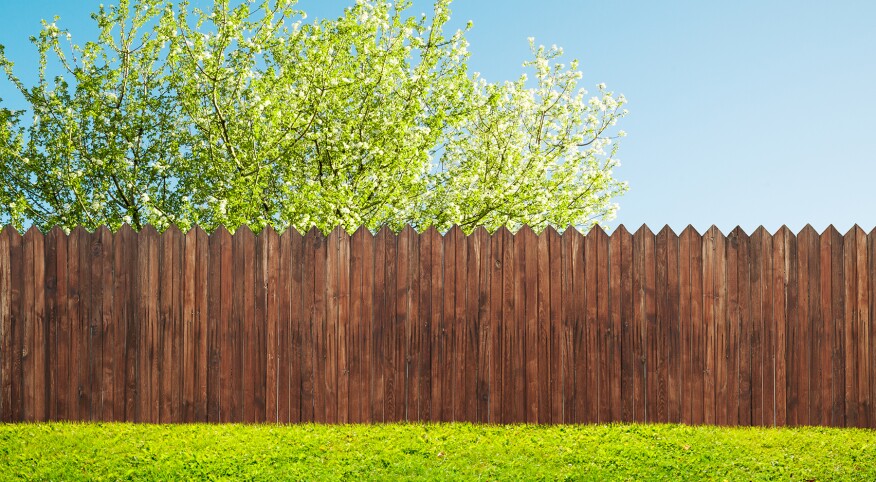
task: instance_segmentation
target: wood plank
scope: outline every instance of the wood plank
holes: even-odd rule
[[[518,323],[515,310],[516,306],[515,289],[515,276],[518,269],[515,262],[515,238],[508,230],[502,232],[503,240],[502,263],[503,267],[502,294],[502,321],[501,338],[502,348],[502,410],[501,423],[513,423],[515,419],[515,406],[516,388],[513,358],[519,355],[514,344]]]
[[[262,267],[264,271],[263,280],[265,284],[265,330],[264,335],[266,383],[265,388],[265,421],[271,423],[279,423],[279,387],[280,383],[278,362],[279,358],[279,336],[280,332],[279,309],[278,305],[280,296],[289,296],[279,289],[278,277],[279,263],[281,256],[277,232],[269,224],[260,235],[262,239],[263,256]]]
[[[159,423],[170,423],[174,421],[172,417],[174,367],[173,366],[173,348],[174,328],[173,306],[174,238],[169,229],[159,236],[159,310],[158,332],[159,342],[159,372],[160,376],[159,397]]]
[[[239,332],[244,336],[239,337],[238,348],[238,360],[241,378],[241,417],[239,421],[249,423],[257,422],[260,409],[260,401],[258,395],[258,387],[264,385],[264,372],[260,370],[259,361],[259,341],[258,324],[262,321],[257,319],[256,308],[257,301],[255,289],[261,291],[261,287],[257,287],[256,275],[260,267],[257,263],[256,248],[256,237],[247,225],[242,225],[234,234],[235,239],[240,238],[240,254],[242,258],[241,267],[238,277],[242,282],[242,306]]]
[[[474,398],[467,403],[467,419],[486,424],[489,420],[489,355],[490,339],[489,306],[490,271],[489,234],[483,226],[475,228],[468,238],[468,250],[471,264],[468,269],[476,273],[468,279],[467,291],[468,306],[470,311],[467,315],[469,340],[467,345],[466,362],[470,366],[467,376],[467,383],[475,388],[471,394]]]
[[[593,227],[584,238],[583,291],[579,291],[576,281],[576,293],[580,295],[583,301],[582,312],[579,328],[582,344],[576,348],[576,397],[580,400],[576,406],[583,409],[583,417],[579,421],[583,423],[598,423],[599,418],[599,384],[598,307],[598,274],[600,262],[596,235]]]
[[[726,253],[725,257],[726,311],[727,328],[725,358],[727,378],[727,401],[726,424],[732,426],[739,426],[739,417],[740,405],[739,401],[740,375],[739,339],[741,334],[740,287],[739,262],[743,233],[741,228],[737,226],[726,239],[725,249]]]
[[[49,396],[47,382],[48,374],[46,360],[48,352],[47,347],[46,303],[45,294],[45,237],[40,230],[34,227],[25,235],[25,244],[28,240],[28,234],[33,233],[31,248],[33,252],[32,309],[32,343],[30,347],[30,356],[33,372],[32,386],[33,416],[32,421],[46,421],[48,417]],[[27,267],[25,273],[27,278]]]
[[[196,353],[196,397],[195,418],[199,423],[207,422],[207,402],[209,355],[208,338],[209,330],[208,307],[209,293],[208,289],[210,260],[209,241],[207,233],[200,226],[195,226],[198,253],[197,260],[196,304],[195,335],[197,344]]]
[[[184,349],[183,345],[184,339],[185,320],[183,310],[184,284],[183,279],[185,244],[185,237],[176,225],[171,225],[165,233],[171,235],[173,244],[172,271],[172,288],[171,311],[172,342],[171,349],[172,364],[171,395],[171,419],[176,423],[185,422],[184,407],[184,388],[185,378]]]
[[[679,309],[680,292],[679,279],[679,240],[677,235],[670,229],[668,233],[667,244],[667,273],[668,315],[667,324],[663,326],[666,339],[667,350],[666,355],[667,376],[666,378],[667,420],[672,423],[681,423],[683,408],[682,404],[683,370],[682,364],[683,358],[681,339],[681,325]]]
[[[548,226],[543,235],[547,237],[548,250],[549,296],[550,311],[549,316],[549,354],[550,365],[548,369],[550,376],[550,423],[556,424],[564,422],[563,351],[563,315],[564,311],[563,302],[563,279],[565,275],[563,269],[562,238],[552,226]]]
[[[418,346],[419,362],[419,421],[431,421],[435,419],[432,402],[432,396],[434,380],[432,376],[432,343],[435,318],[433,318],[435,298],[433,280],[435,276],[434,272],[440,269],[434,262],[433,256],[434,244],[441,242],[439,233],[434,227],[430,228],[420,235],[419,267],[421,288],[418,306],[420,322],[420,326]],[[367,294],[370,279],[363,279],[363,287]]]
[[[409,224],[402,229],[400,236],[406,238],[409,248],[406,262],[408,267],[408,289],[406,294],[408,302],[404,331],[403,345],[404,353],[403,363],[404,369],[404,390],[405,404],[404,421],[421,421],[419,410],[420,390],[420,353],[419,344],[422,321],[420,314],[419,304],[421,300],[420,263],[420,238],[416,232]]]
[[[574,423],[576,419],[575,378],[575,326],[576,308],[581,299],[575,297],[575,271],[573,267],[581,263],[573,261],[576,252],[580,251],[580,233],[570,226],[563,231],[561,240],[562,262],[562,297],[563,302],[561,314],[560,355],[562,368],[563,406],[563,423]]]
[[[724,353],[723,353],[726,377],[725,420],[725,425],[734,426],[738,425],[739,401],[739,389],[738,376],[739,361],[737,355],[740,319],[739,306],[739,284],[738,280],[739,246],[739,239],[741,228],[737,227],[730,232],[726,239],[725,246],[725,268],[726,314],[725,319],[727,324]]]
[[[328,304],[327,294],[328,278],[328,241],[322,233],[318,233],[313,247],[314,253],[314,296],[312,321],[314,333],[314,417],[316,422],[325,423],[331,423],[329,405],[331,395],[328,391],[328,377],[327,373],[330,354],[327,342]]]
[[[853,227],[855,234],[856,260],[856,319],[858,327],[858,336],[856,340],[857,352],[858,419],[859,425],[863,427],[873,428],[876,423],[876,417],[873,417],[870,396],[870,364],[871,346],[870,337],[871,333],[869,307],[869,282],[867,240],[866,233],[857,225]]]
[[[240,341],[243,337],[241,326],[243,315],[243,274],[244,262],[241,236],[228,234],[221,225],[214,235],[222,236],[222,291],[222,341],[221,396],[219,416],[222,423],[243,422],[242,411],[243,398],[240,350]]]
[[[58,264],[57,255],[58,236],[65,236],[63,230],[56,226],[44,235],[44,281],[43,286],[36,288],[44,291],[45,311],[45,391],[43,395],[46,404],[45,413],[46,420],[56,421],[58,418],[56,401],[57,397],[57,380],[59,364],[57,358],[58,349],[57,344],[57,331],[59,320],[57,307],[58,303],[57,268]]]
[[[10,273],[10,283],[11,289],[9,297],[11,346],[11,354],[10,421],[15,422],[24,421],[24,391],[25,393],[23,362],[23,353],[26,348],[24,341],[23,319],[26,309],[23,305],[24,275],[24,268],[25,258],[23,237],[12,228],[6,228],[8,233]]]
[[[632,236],[624,225],[619,225],[612,234],[612,241],[620,240],[618,253],[619,259],[619,266],[620,291],[616,293],[613,287],[613,294],[618,293],[620,300],[620,314],[621,318],[620,335],[620,398],[621,411],[620,422],[629,423],[635,421],[635,374],[638,364],[635,355],[634,349],[636,342],[634,335],[635,331],[633,282],[633,263],[634,257]],[[614,253],[614,245],[613,243],[612,248]]]
[[[158,246],[157,233],[152,226],[146,226],[137,235],[137,296],[135,308],[140,327],[138,345],[139,355],[138,362],[140,374],[138,387],[139,403],[138,409],[140,422],[158,423],[158,381],[156,336],[158,300]],[[75,272],[71,267],[67,278],[72,283],[71,275]],[[73,253],[73,240],[71,236],[70,253]],[[73,260],[72,255],[68,262],[68,267]]]
[[[788,329],[789,341],[789,346],[794,347],[788,351],[792,361],[788,365],[793,367],[793,375],[789,380],[791,388],[789,392],[789,415],[790,423],[797,425],[809,425],[809,373],[811,342],[809,335],[809,329],[811,325],[810,308],[810,279],[810,267],[814,262],[811,249],[814,231],[810,226],[801,230],[797,245],[797,287],[795,301],[796,317]]]
[[[739,406],[738,415],[738,425],[747,426],[752,425],[751,408],[752,404],[751,375],[752,370],[751,359],[751,340],[752,336],[751,321],[751,292],[750,279],[751,275],[750,260],[750,238],[742,229],[738,229],[737,242],[738,240],[737,276],[739,315],[738,335],[734,339],[738,361],[738,402]]]
[[[392,293],[394,307],[389,318],[390,327],[388,339],[389,354],[389,363],[392,368],[391,389],[388,385],[387,395],[393,402],[389,413],[392,421],[405,421],[406,399],[405,394],[406,390],[405,381],[406,366],[405,359],[405,333],[409,315],[410,303],[410,253],[411,245],[409,236],[402,233],[392,235],[394,249],[396,286]]]
[[[504,393],[504,352],[503,340],[504,332],[503,316],[504,310],[504,277],[503,270],[505,243],[507,232],[506,228],[500,228],[490,237],[490,308],[489,312],[490,334],[489,414],[488,423],[501,423],[503,415],[502,401]]]
[[[358,346],[361,354],[362,362],[362,379],[360,383],[361,410],[361,417],[364,423],[373,422],[372,413],[371,387],[372,369],[372,316],[374,308],[374,294],[375,288],[374,283],[375,269],[374,265],[375,247],[375,242],[373,234],[367,230],[363,232],[362,243],[362,263],[363,267],[362,278],[362,294],[363,302]],[[431,369],[428,364],[424,368],[427,372]],[[426,344],[429,343],[427,337]],[[428,329],[426,334],[428,338]]]
[[[461,271],[465,279],[463,323],[463,345],[461,362],[464,369],[462,382],[464,389],[463,394],[461,420],[472,422],[484,422],[479,415],[485,412],[481,408],[482,387],[486,384],[481,369],[487,366],[479,356],[479,347],[486,334],[481,331],[481,307],[487,307],[481,293],[484,281],[483,256],[483,238],[479,234],[486,234],[484,230],[479,230],[466,237],[462,237],[466,254],[466,263],[462,266]]]
[[[323,353],[322,357],[325,363],[322,372],[322,378],[324,394],[324,415],[326,423],[338,423],[338,354],[337,338],[338,310],[338,267],[340,263],[339,256],[339,232],[340,228],[336,227],[327,237],[325,245],[326,254],[325,273],[325,317],[323,325],[322,341],[319,345]]]
[[[609,238],[600,226],[596,225],[591,231],[591,235],[596,235],[597,267],[597,314],[595,326],[596,330],[596,346],[598,357],[598,401],[597,420],[601,423],[611,422],[611,368],[614,363],[614,354],[611,348],[610,340],[611,334],[611,321],[609,311],[609,268],[610,264],[609,251]]]
[[[707,424],[714,424],[718,423],[716,416],[716,345],[717,318],[719,314],[717,310],[717,302],[718,293],[715,285],[717,249],[717,237],[722,236],[716,227],[712,226],[705,234],[703,238],[703,325],[702,333],[704,369],[704,383],[703,422]]]
[[[820,306],[821,302],[820,283],[820,275],[819,234],[808,224],[803,228],[801,242],[805,237],[805,242],[801,244],[800,251],[805,250],[808,261],[808,272],[800,272],[802,299],[802,280],[806,278],[806,316],[801,318],[800,322],[803,355],[800,378],[802,383],[801,398],[802,411],[805,425],[817,425],[822,411],[820,374],[815,372],[822,370],[819,366],[819,355],[824,335],[818,328],[821,319]],[[828,372],[830,367],[824,367]]]
[[[53,374],[53,399],[55,420],[69,420],[68,412],[70,392],[69,388],[70,328],[69,318],[67,314],[67,280],[68,236],[61,228],[52,228],[55,234],[55,291],[57,298],[55,302],[55,334],[53,348],[52,363],[57,365]]]
[[[476,287],[471,294],[476,298],[476,303],[473,323],[474,327],[473,338],[473,367],[477,369],[474,381],[476,385],[475,398],[476,421],[480,423],[489,423],[489,403],[490,349],[491,345],[490,338],[491,329],[490,318],[490,276],[492,269],[490,246],[490,236],[484,227],[479,226],[471,234],[472,244],[469,249],[470,253],[475,252],[477,259],[477,274]]]
[[[691,349],[694,372],[692,402],[692,423],[704,423],[705,415],[705,343],[704,336],[705,330],[704,305],[704,237],[695,231],[690,238],[691,268],[691,332],[692,345]]]
[[[654,420],[659,423],[665,423],[669,421],[668,414],[669,393],[668,388],[670,350],[668,333],[671,322],[671,316],[669,312],[670,298],[668,276],[670,269],[668,252],[670,240],[670,229],[667,224],[656,236],[656,265],[655,269],[656,277],[655,287],[656,291],[656,320],[655,331],[651,332],[656,346],[654,358],[656,363],[655,372],[657,377],[656,382],[656,415]]]
[[[473,395],[472,386],[467,386],[465,377],[467,369],[465,361],[466,345],[466,330],[467,326],[466,313],[466,286],[468,278],[468,255],[465,235],[459,226],[455,226],[447,233],[455,238],[456,259],[454,288],[455,292],[454,321],[452,328],[452,355],[454,368],[452,373],[453,401],[453,409],[452,420],[465,421],[465,415],[467,399]]]
[[[646,397],[647,401],[645,419],[649,422],[658,421],[658,392],[657,337],[656,298],[656,237],[652,231],[646,227],[644,239],[644,275],[644,302],[645,324],[643,332],[645,343],[643,347],[646,361]]]
[[[567,229],[563,237],[569,236],[570,246],[568,268],[571,274],[570,281],[569,303],[567,307],[567,312],[569,327],[569,386],[571,390],[571,408],[569,421],[573,423],[586,423],[590,417],[587,395],[588,368],[586,346],[586,290],[588,280],[586,276],[586,263],[590,261],[586,255],[586,240],[580,233]]]
[[[37,383],[36,376],[34,344],[36,325],[34,317],[34,307],[35,303],[34,284],[35,272],[34,239],[38,231],[36,228],[32,228],[25,233],[22,244],[23,256],[23,281],[21,301],[22,305],[22,345],[21,354],[23,394],[22,398],[23,402],[22,409],[23,421],[28,422],[36,421],[35,415],[37,402],[36,400],[35,387]]]
[[[301,422],[317,422],[316,393],[318,389],[317,367],[319,352],[316,347],[317,322],[315,317],[317,312],[317,301],[316,276],[317,264],[324,264],[324,258],[320,258],[321,234],[314,226],[306,234],[303,241],[302,254],[304,260],[303,285],[303,297],[304,301],[300,328],[302,353],[303,357],[302,371]]]
[[[35,421],[36,401],[35,391],[36,375],[34,345],[35,332],[34,307],[35,303],[34,284],[35,273],[34,260],[34,247],[37,228],[32,228],[25,233],[21,242],[21,266],[17,271],[22,274],[18,279],[22,280],[20,291],[18,320],[20,320],[19,349],[15,351],[20,353],[19,367],[16,371],[21,373],[21,395],[17,399],[21,400],[21,407],[18,420],[29,422]]]
[[[43,349],[37,353],[35,342],[41,340],[38,334],[39,324],[36,318],[36,297],[34,291],[36,264],[36,259],[43,256],[36,256],[35,250],[36,236],[43,236],[36,227],[31,227],[24,235],[22,246],[24,257],[24,262],[22,271],[24,283],[21,290],[22,315],[21,334],[22,339],[21,359],[24,393],[22,399],[22,413],[24,422],[31,422],[38,421],[37,414],[37,391],[43,390],[37,372],[37,360],[43,353]]]
[[[623,415],[622,411],[623,401],[621,389],[622,375],[622,316],[623,296],[621,288],[621,281],[622,275],[621,262],[623,255],[623,238],[627,233],[619,234],[616,229],[609,238],[609,287],[608,291],[609,307],[609,332],[606,336],[609,362],[607,376],[609,383],[608,403],[610,411],[609,420],[613,422],[623,422]]]
[[[372,310],[369,331],[370,383],[370,401],[371,423],[381,423],[386,421],[385,406],[385,393],[386,351],[384,330],[386,326],[387,309],[386,305],[387,285],[387,267],[386,238],[391,234],[388,228],[384,227],[376,235],[374,239]],[[438,369],[438,367],[433,367],[433,374]]]
[[[644,225],[634,233],[632,248],[632,303],[633,307],[632,332],[632,352],[635,365],[634,370],[632,395],[633,399],[633,422],[646,423],[646,389],[647,353],[644,349],[646,332],[645,327],[646,323],[645,314],[645,244],[646,228]]]
[[[12,226],[8,225],[0,228],[0,421],[8,423],[13,421],[13,409],[12,388],[14,376],[12,369],[14,354],[14,326],[12,322],[11,297],[12,287],[11,262],[13,254],[10,250],[10,238],[17,235]]]
[[[247,421],[255,423],[264,423],[266,418],[266,390],[267,386],[266,347],[266,316],[267,297],[266,274],[266,242],[263,229],[253,240],[252,270],[252,283],[247,293],[252,297],[252,301],[247,303],[247,322],[251,325],[245,361],[247,376],[253,382],[251,399],[253,405],[247,408]]]
[[[813,343],[817,345],[817,351],[813,353],[813,362],[810,369],[810,375],[813,379],[813,394],[818,405],[817,410],[813,411],[812,422],[828,427],[831,423],[832,413],[832,381],[833,371],[831,355],[834,343],[833,339],[835,334],[833,328],[831,275],[832,267],[831,250],[832,238],[829,230],[825,230],[818,238],[819,268],[819,299],[817,299],[818,316],[815,321],[812,332],[814,337]],[[818,391],[814,390],[816,381],[818,385]]]
[[[113,309],[118,328],[113,356],[115,374],[113,420],[134,422],[137,418],[138,398],[137,394],[138,380],[137,362],[139,358],[138,348],[139,320],[134,316],[135,306],[133,301],[136,281],[134,271],[137,259],[137,250],[136,233],[126,223],[115,234],[113,242],[113,266],[114,280]]]
[[[183,338],[182,347],[182,364],[179,371],[183,381],[181,416],[182,421],[190,423],[195,421],[194,411],[195,407],[195,388],[196,384],[195,377],[196,345],[195,332],[196,304],[195,297],[197,278],[197,240],[195,231],[191,229],[183,236],[182,297],[183,304],[182,313],[182,320],[183,324],[181,334]]]
[[[537,331],[538,347],[537,351],[538,367],[538,399],[537,403],[538,411],[538,416],[537,420],[539,424],[551,424],[551,415],[553,407],[551,399],[552,389],[552,371],[553,361],[551,327],[551,291],[550,250],[551,234],[546,228],[537,238]]]
[[[509,356],[510,378],[513,388],[511,393],[509,419],[514,423],[525,423],[527,419],[526,400],[526,364],[525,353],[527,317],[526,308],[526,288],[527,284],[526,273],[526,236],[518,231],[513,237],[513,272],[513,302],[510,307],[513,314],[513,330],[508,330],[508,357],[512,352],[515,356]]]
[[[789,399],[789,368],[787,327],[796,321],[794,306],[796,302],[796,293],[792,293],[792,288],[796,281],[796,240],[787,226],[782,226],[773,237],[773,278],[775,279],[773,289],[773,313],[775,321],[770,328],[775,331],[770,334],[774,344],[775,355],[775,405],[775,425],[783,426],[790,422],[788,411]]]
[[[693,390],[694,378],[700,375],[694,372],[693,357],[693,327],[691,295],[692,289],[692,274],[693,254],[691,250],[692,238],[697,235],[693,227],[689,224],[682,232],[678,239],[679,253],[679,267],[678,271],[679,297],[678,311],[679,317],[680,359],[681,366],[680,383],[681,423],[692,424],[693,420],[693,404],[698,399]]]
[[[222,279],[222,242],[224,237],[219,234],[220,230],[218,229],[208,238],[208,260],[207,303],[206,310],[207,344],[206,405],[206,421],[217,424],[220,420],[222,355],[223,342],[222,311],[221,307],[222,297]]]
[[[846,367],[844,305],[844,291],[843,254],[843,237],[831,224],[825,232],[830,240],[831,257],[830,261],[831,267],[831,304],[830,325],[833,332],[831,351],[831,366],[832,370],[831,381],[832,404],[831,411],[831,425],[838,427],[849,426],[845,417],[845,406]]]
[[[361,345],[361,336],[363,312],[363,288],[362,284],[363,270],[363,238],[367,230],[366,226],[360,226],[350,238],[350,277],[349,281],[350,297],[350,322],[347,334],[347,359],[350,367],[349,378],[349,420],[353,423],[363,423],[362,402],[361,393],[364,387],[363,382]]]
[[[732,390],[729,385],[731,369],[729,357],[729,329],[727,264],[727,241],[726,236],[716,229],[715,242],[715,268],[714,273],[715,315],[715,420],[720,425],[731,425],[730,414],[736,410],[735,406],[731,407],[730,395]]]
[[[529,423],[537,423],[539,414],[539,363],[538,340],[538,241],[535,234],[529,226],[522,226],[516,235],[517,239],[523,243],[525,256],[523,277],[524,281],[523,289],[524,295],[523,306],[518,306],[518,310],[523,310],[522,339],[521,337],[523,370],[522,377],[524,381],[524,405],[520,420]]]
[[[772,352],[767,349],[766,325],[771,310],[767,302],[769,280],[767,271],[769,259],[769,234],[762,225],[752,233],[750,241],[750,295],[751,307],[750,330],[751,396],[751,424],[757,426],[764,426],[769,424],[768,415],[772,413],[772,393],[767,394],[766,379],[772,380],[770,365]]]
[[[304,297],[302,290],[304,275],[304,261],[302,256],[303,236],[291,225],[281,236],[281,262],[279,278],[282,284],[282,295],[280,299],[280,327],[286,331],[280,335],[281,348],[279,353],[280,401],[279,415],[280,423],[297,423],[301,421],[302,399],[302,375],[303,357],[302,336]]]
[[[349,331],[351,325],[350,321],[350,238],[346,231],[340,229],[337,241],[338,245],[337,298],[336,348],[337,356],[336,374],[337,380],[337,394],[338,404],[337,423],[350,423],[350,405],[349,400],[350,390]]]
[[[439,364],[440,388],[440,420],[446,422],[453,421],[454,369],[454,329],[457,324],[455,307],[456,303],[456,289],[457,267],[456,258],[458,254],[456,247],[458,238],[448,231],[443,237],[443,285],[442,289],[443,299],[442,317],[438,334],[437,349],[437,360]]]

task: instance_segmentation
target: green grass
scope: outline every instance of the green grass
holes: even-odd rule
[[[369,480],[373,479],[458,480],[660,480],[876,480],[876,430],[809,428],[782,429],[693,427],[679,425],[499,426],[460,424],[420,425],[416,424],[327,426],[321,425],[274,426],[270,425],[157,425],[50,423],[0,425],[0,480],[176,480],[180,479],[271,480]]]

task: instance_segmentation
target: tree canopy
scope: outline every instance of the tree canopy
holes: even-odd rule
[[[466,31],[445,32],[450,16],[450,0],[435,0],[432,15],[409,15],[410,1],[359,0],[338,18],[309,21],[293,0],[216,0],[209,11],[166,0],[120,0],[118,5],[100,9],[92,15],[100,31],[98,38],[82,43],[54,19],[31,39],[38,51],[39,77],[34,86],[21,81],[0,45],[0,64],[29,107],[16,112],[0,104],[0,219],[20,227],[32,223],[42,228],[131,224],[137,230],[143,225],[214,228],[219,225],[308,229],[400,227],[407,223],[420,230],[433,225],[442,231],[457,223],[467,232],[476,227],[570,225],[585,228],[612,218],[618,206],[612,201],[628,187],[613,177],[619,132],[613,125],[626,114],[625,99],[598,83],[592,95],[578,85],[582,76],[576,61],[561,63],[562,49],[531,44],[532,58],[523,65],[530,72],[513,81],[490,82],[469,70]]]

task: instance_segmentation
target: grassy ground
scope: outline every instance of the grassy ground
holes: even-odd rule
[[[876,480],[876,430],[814,428],[772,429],[693,427],[676,425],[488,426],[467,424],[343,426],[300,425],[294,426],[244,425],[152,425],[51,423],[0,425],[0,480],[34,479],[39,480],[168,480],[189,479],[266,480],[410,479],[563,480]]]

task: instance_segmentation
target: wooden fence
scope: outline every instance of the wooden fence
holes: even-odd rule
[[[210,235],[197,228],[183,234],[174,227],[159,235],[151,226],[137,233],[126,226],[113,235],[108,229],[18,233],[8,226],[0,234],[0,402],[2,421],[89,420],[152,422],[344,422],[441,421],[571,423],[626,421],[734,425],[820,425],[876,427],[876,323],[876,235],[855,227],[843,236],[830,226],[821,236],[808,225],[796,236],[785,227],[772,235],[761,227],[749,236],[738,228],[726,236],[714,227],[702,235],[689,227],[678,236],[666,227],[656,235],[644,226],[633,235],[621,226],[609,236],[598,228],[585,236],[570,228],[561,234],[550,227],[538,236],[526,226],[514,235],[503,228],[492,235],[480,228],[467,237],[456,227],[443,236],[432,228],[418,235],[414,230],[321,234],[267,229],[256,237],[246,226],[231,236],[223,227]]]

